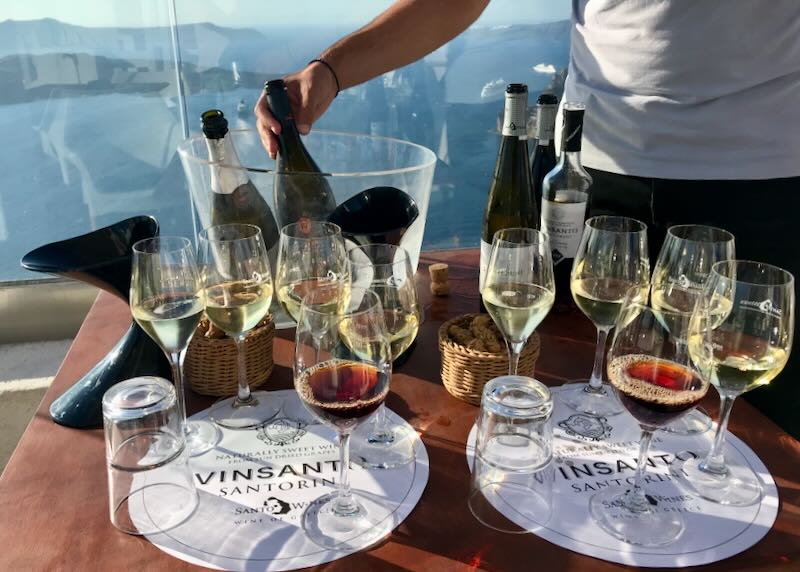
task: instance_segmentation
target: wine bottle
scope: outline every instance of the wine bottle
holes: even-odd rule
[[[585,107],[582,103],[566,102],[564,106],[563,118],[562,149],[557,166],[545,176],[542,184],[541,223],[543,229],[549,236],[552,253],[556,291],[555,310],[563,310],[572,306],[572,299],[570,293],[570,275],[573,262],[581,240],[592,179],[582,166],[580,156],[583,119]]]
[[[274,192],[277,214],[282,226],[296,222],[301,219],[326,220],[336,207],[335,198],[326,177],[320,174],[320,170],[303,143],[294,120],[284,80],[277,79],[266,82],[265,89],[269,106],[272,114],[281,125],[281,132],[277,137],[279,145],[277,160]]]
[[[556,158],[554,136],[558,99],[553,93],[541,93],[538,98],[536,104],[537,108],[536,125],[536,141],[531,161],[531,182],[537,206],[541,212],[541,204],[543,192],[542,186],[544,177],[556,166]]]
[[[538,211],[531,187],[531,174],[527,144],[527,86],[523,84],[509,84],[506,89],[502,136],[483,219],[481,239],[479,288],[482,291],[494,233],[501,229],[518,227],[539,228],[540,222]]]
[[[232,223],[243,223],[256,225],[261,229],[264,242],[267,248],[272,268],[275,269],[279,237],[279,230],[271,209],[241,166],[231,137],[228,137],[228,123],[222,111],[215,109],[204,112],[201,116],[203,134],[206,139],[211,165],[211,188],[210,221],[212,225]]]

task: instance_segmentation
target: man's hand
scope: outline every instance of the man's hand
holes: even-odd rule
[[[290,103],[298,131],[302,134],[307,134],[310,130],[312,125],[327,109],[336,95],[337,91],[336,82],[330,70],[320,63],[312,63],[302,70],[284,77]],[[280,124],[269,111],[266,95],[263,90],[255,106],[256,124],[263,145],[271,158],[275,159],[278,149],[278,144],[276,134],[280,134]]]

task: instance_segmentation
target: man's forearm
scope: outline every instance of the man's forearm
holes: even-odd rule
[[[435,50],[458,35],[477,19],[488,4],[489,0],[399,0],[389,8],[364,27],[338,41],[322,53],[322,57],[334,67],[342,89],[359,84],[388,71],[410,64]]]

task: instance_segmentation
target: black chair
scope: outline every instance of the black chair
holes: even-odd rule
[[[147,216],[137,216],[80,236],[42,246],[23,256],[20,264],[28,270],[59,275],[91,284],[128,302],[131,277],[131,256],[133,244],[139,240],[157,236],[159,231],[157,219]],[[169,365],[163,352],[136,323],[132,322],[131,326],[110,352],[85,375],[51,404],[49,413],[56,423],[75,428],[97,427],[102,424],[102,398],[105,391],[117,382],[140,375],[156,375],[171,379]]]

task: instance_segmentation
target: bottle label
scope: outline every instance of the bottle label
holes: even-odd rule
[[[566,259],[575,259],[583,231],[587,202],[567,203],[556,202],[542,199],[541,226],[549,237],[554,266]]]
[[[483,288],[483,284],[488,265],[491,252],[491,244],[481,239],[480,248],[479,281],[479,294]]]
[[[521,139],[527,139],[527,93],[506,93],[502,134],[504,136],[515,136]]]

